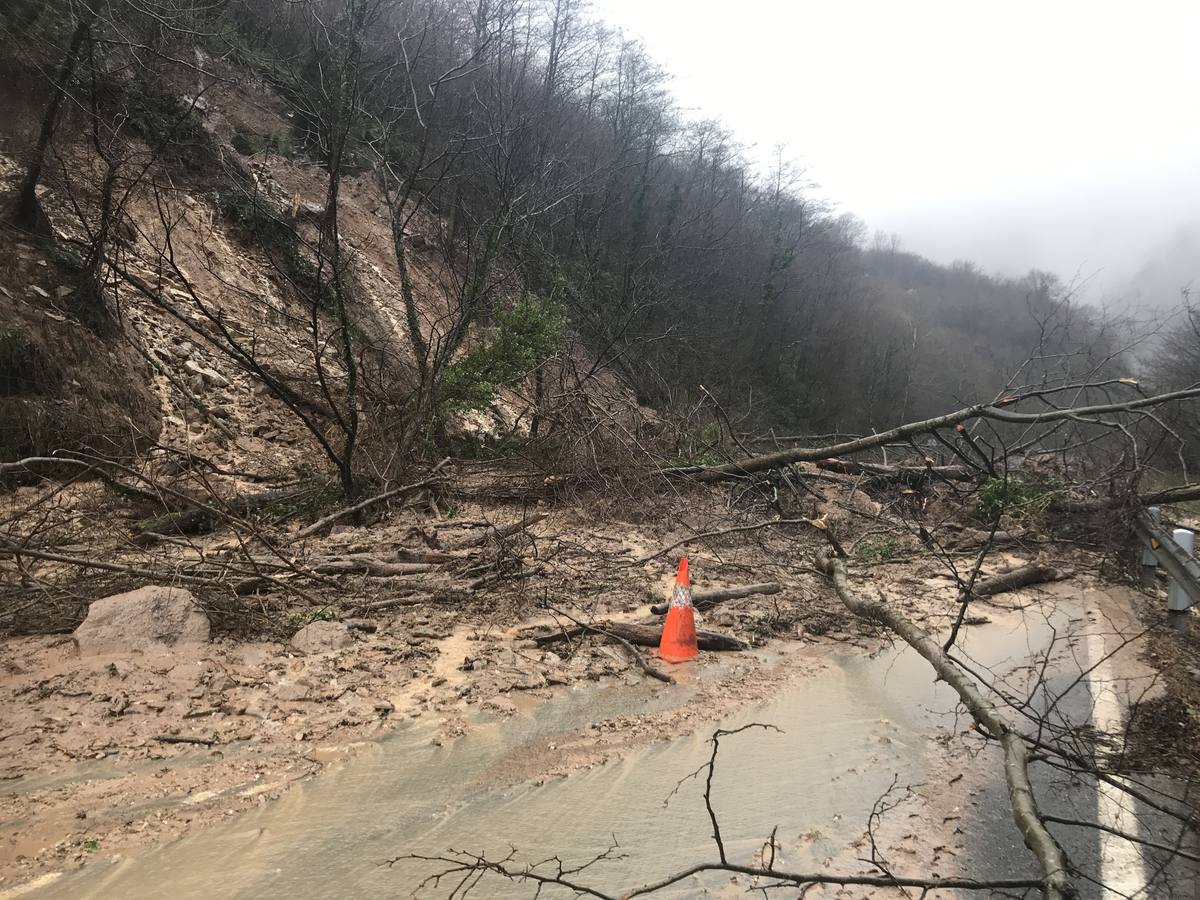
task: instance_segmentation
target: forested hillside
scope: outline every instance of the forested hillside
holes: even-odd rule
[[[349,485],[364,422],[402,420],[404,454],[437,441],[446,415],[491,404],[500,385],[520,386],[535,408],[546,400],[548,360],[576,340],[586,355],[574,388],[599,372],[617,373],[644,404],[668,413],[716,398],[740,427],[860,431],[996,395],[1030,355],[1077,354],[1081,373],[1108,360],[1121,336],[1096,313],[1076,308],[1061,284],[1041,272],[1020,280],[992,278],[965,264],[945,268],[866,237],[862,224],[811,197],[783,158],[771,172],[757,172],[721,124],[688,118],[672,100],[667,76],[639,46],[592,18],[582,2],[413,0],[52,2],[11,5],[3,31],[9,154],[20,169],[19,225],[59,233],[74,282],[70,314],[99,332],[116,312],[130,252],[155,258],[155,271],[170,269],[171,220],[183,199],[202,198],[245,250],[264,254],[279,291],[291,297],[320,351],[308,364],[316,392],[322,448]],[[283,163],[309,167],[303,194],[262,177]],[[257,352],[217,334],[219,349],[253,371]],[[360,224],[382,239],[378,257],[354,245]],[[295,408],[286,382],[259,371],[270,394]],[[489,352],[464,358],[476,337],[502,333]],[[525,433],[546,434],[545,415],[522,416]],[[367,263],[390,279],[379,291],[368,287]],[[1021,372],[1021,383],[1037,382],[1036,365]]]

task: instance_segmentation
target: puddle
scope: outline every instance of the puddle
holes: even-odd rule
[[[699,782],[687,780],[672,797],[676,785],[708,760],[711,726],[692,736],[640,746],[620,760],[565,776],[505,783],[506,760],[553,753],[556,739],[572,730],[622,714],[670,708],[687,702],[691,688],[644,684],[577,688],[523,716],[484,724],[442,748],[431,744],[432,724],[409,725],[334,770],[289,791],[280,800],[169,845],[112,862],[100,860],[24,895],[39,898],[233,898],[362,898],[410,894],[435,868],[421,861],[386,862],[409,854],[438,855],[452,848],[504,858],[515,846],[518,860],[534,861],[557,855],[570,864],[583,863],[617,844],[619,857],[587,869],[586,882],[602,890],[628,889],[715,855]],[[892,648],[872,657],[834,654],[819,673],[796,681],[772,702],[744,710],[719,724],[728,730],[753,721],[774,724],[782,732],[753,731],[723,739],[713,793],[730,861],[751,863],[774,827],[779,825],[780,864],[792,869],[821,868],[861,835],[873,804],[892,785],[946,784],[945,755],[936,737],[956,723],[954,695],[914,652]],[[971,656],[1003,670],[1023,664],[1031,646],[1048,639],[1050,626],[1039,618],[1007,614],[969,633]],[[720,896],[728,874],[687,881],[656,897]],[[480,897],[531,897],[535,887],[490,880],[476,890]],[[448,897],[449,882],[426,896]],[[1061,632],[1069,618],[1060,611],[1054,625]],[[1012,829],[1000,816],[988,828]],[[543,897],[573,896],[549,891]]]

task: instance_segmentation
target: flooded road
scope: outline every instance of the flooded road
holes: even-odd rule
[[[101,859],[23,894],[35,898],[359,898],[408,895],[438,866],[395,857],[444,854],[451,848],[530,862],[556,855],[578,865],[619,844],[620,858],[597,863],[580,881],[618,893],[716,855],[699,782],[684,779],[709,759],[711,726],[694,735],[637,747],[615,761],[558,778],[536,775],[566,733],[618,716],[687,704],[692,687],[617,683],[579,688],[503,722],[481,720],[468,734],[441,747],[432,743],[433,725],[406,725],[348,762],[252,812],[162,847],[112,862]],[[755,730],[723,739],[712,792],[730,860],[749,864],[778,825],[777,864],[793,870],[863,871],[861,838],[875,802],[885,794],[902,802],[878,831],[898,874],[931,875],[931,863],[942,875],[1035,876],[1034,865],[1011,821],[995,749],[962,759],[961,739],[977,750],[951,692],[914,652],[888,647],[872,657],[856,653],[831,654],[817,674],[795,680],[772,702],[744,710],[719,724],[728,730],[750,722],[770,723],[782,731]],[[1069,601],[1047,616],[1006,613],[969,632],[965,649],[978,664],[1020,677],[1031,653],[1057,637],[1064,662],[1050,679],[1068,687],[1088,663],[1088,622],[1080,605]],[[1036,772],[1051,805],[1090,820],[1098,811],[1096,791]],[[664,897],[723,896],[750,886],[716,873],[657,894]],[[1081,865],[1101,874],[1107,848],[1088,832],[1066,847]],[[535,887],[492,879],[476,890],[481,897],[531,897]],[[1095,706],[1086,679],[1061,704],[1086,721]],[[1119,865],[1136,882],[1140,860],[1108,860],[1107,876]],[[450,881],[421,895],[448,897]]]

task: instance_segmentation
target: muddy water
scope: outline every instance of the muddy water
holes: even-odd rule
[[[505,771],[528,772],[525,760],[552,755],[557,736],[616,715],[687,704],[692,688],[641,683],[585,687],[502,723],[483,721],[467,735],[442,747],[431,744],[432,726],[408,726],[351,761],[251,813],[155,850],[116,861],[98,861],[26,895],[41,898],[361,898],[410,894],[432,867],[405,859],[389,867],[387,860],[407,854],[439,854],[452,847],[503,857],[514,845],[523,861],[557,854],[574,863],[589,859],[617,842],[623,857],[588,869],[587,883],[612,891],[631,888],[714,854],[700,786],[694,779],[674,786],[708,759],[710,727],[693,736],[641,746],[618,761],[563,777],[506,783]],[[873,657],[833,653],[818,674],[798,680],[771,703],[746,710],[720,724],[727,729],[755,721],[776,725],[782,733],[755,731],[723,740],[714,791],[730,860],[749,863],[776,824],[788,868],[820,867],[860,836],[873,804],[895,779],[901,785],[946,780],[936,733],[953,723],[954,698],[946,686],[933,684],[930,667],[911,652],[889,649]],[[1023,660],[1040,626],[1012,620],[971,630],[973,656],[1001,666]],[[658,896],[691,897],[718,893],[730,878],[716,876],[684,883]],[[488,882],[476,892],[482,897],[530,897],[534,887]],[[444,897],[451,891],[447,883],[427,896]]]

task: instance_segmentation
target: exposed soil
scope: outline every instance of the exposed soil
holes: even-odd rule
[[[1200,641],[1193,615],[1169,619],[1166,614],[1165,591],[1156,589],[1143,597],[1139,610],[1142,623],[1150,629],[1143,656],[1144,661],[1159,673],[1162,689],[1161,694],[1137,703],[1131,711],[1123,763],[1132,770],[1161,770],[1195,785],[1200,782]]]

